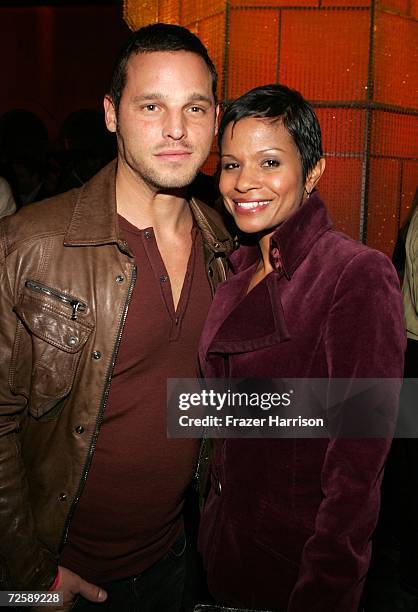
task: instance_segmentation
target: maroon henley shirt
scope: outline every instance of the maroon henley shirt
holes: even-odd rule
[[[136,575],[164,556],[182,530],[182,510],[184,493],[192,478],[199,446],[199,440],[166,439],[166,378],[194,378],[197,373],[197,344],[211,300],[209,284],[206,278],[201,234],[195,226],[192,231],[193,244],[177,311],[174,311],[170,282],[152,228],[138,229],[119,216],[120,228],[134,255],[138,272],[137,280],[130,304],[110,389],[110,393],[88,477],[70,526],[68,541],[59,562],[85,579],[99,584]]]

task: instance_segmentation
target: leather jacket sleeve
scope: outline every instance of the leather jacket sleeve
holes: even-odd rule
[[[0,588],[28,589],[47,590],[53,581],[57,570],[57,563],[52,554],[45,549],[38,539],[29,500],[29,490],[20,445],[20,431],[27,412],[27,399],[23,393],[12,393],[10,377],[13,366],[13,349],[16,341],[17,319],[13,310],[14,300],[11,284],[12,274],[7,273],[5,261],[5,241],[2,235],[3,228],[0,223],[0,309],[1,313],[0,326]],[[31,355],[27,355],[27,359],[31,360]]]

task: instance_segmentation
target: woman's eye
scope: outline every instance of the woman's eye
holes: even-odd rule
[[[238,168],[238,163],[234,162],[224,162],[222,165],[222,170],[230,170]]]
[[[265,167],[271,168],[272,167],[277,167],[281,164],[280,163],[278,160],[274,159],[269,159],[264,161],[263,160],[262,166]]]

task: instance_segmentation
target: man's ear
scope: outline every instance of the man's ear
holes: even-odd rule
[[[218,104],[216,105],[215,114],[215,131],[214,135],[216,136],[218,133],[219,126],[220,110],[220,104]]]
[[[106,127],[111,132],[117,132],[117,117],[115,107],[113,101],[109,95],[105,95],[103,103],[104,107]]]
[[[326,162],[324,157],[321,157],[320,159],[314,167],[309,173],[307,178],[305,182],[305,191],[309,194],[312,192],[322,175],[325,169]]]

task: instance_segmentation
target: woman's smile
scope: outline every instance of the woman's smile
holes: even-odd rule
[[[234,200],[235,209],[238,214],[245,214],[243,215],[252,214],[256,214],[268,206],[271,200],[259,200],[253,199],[251,200]]]

